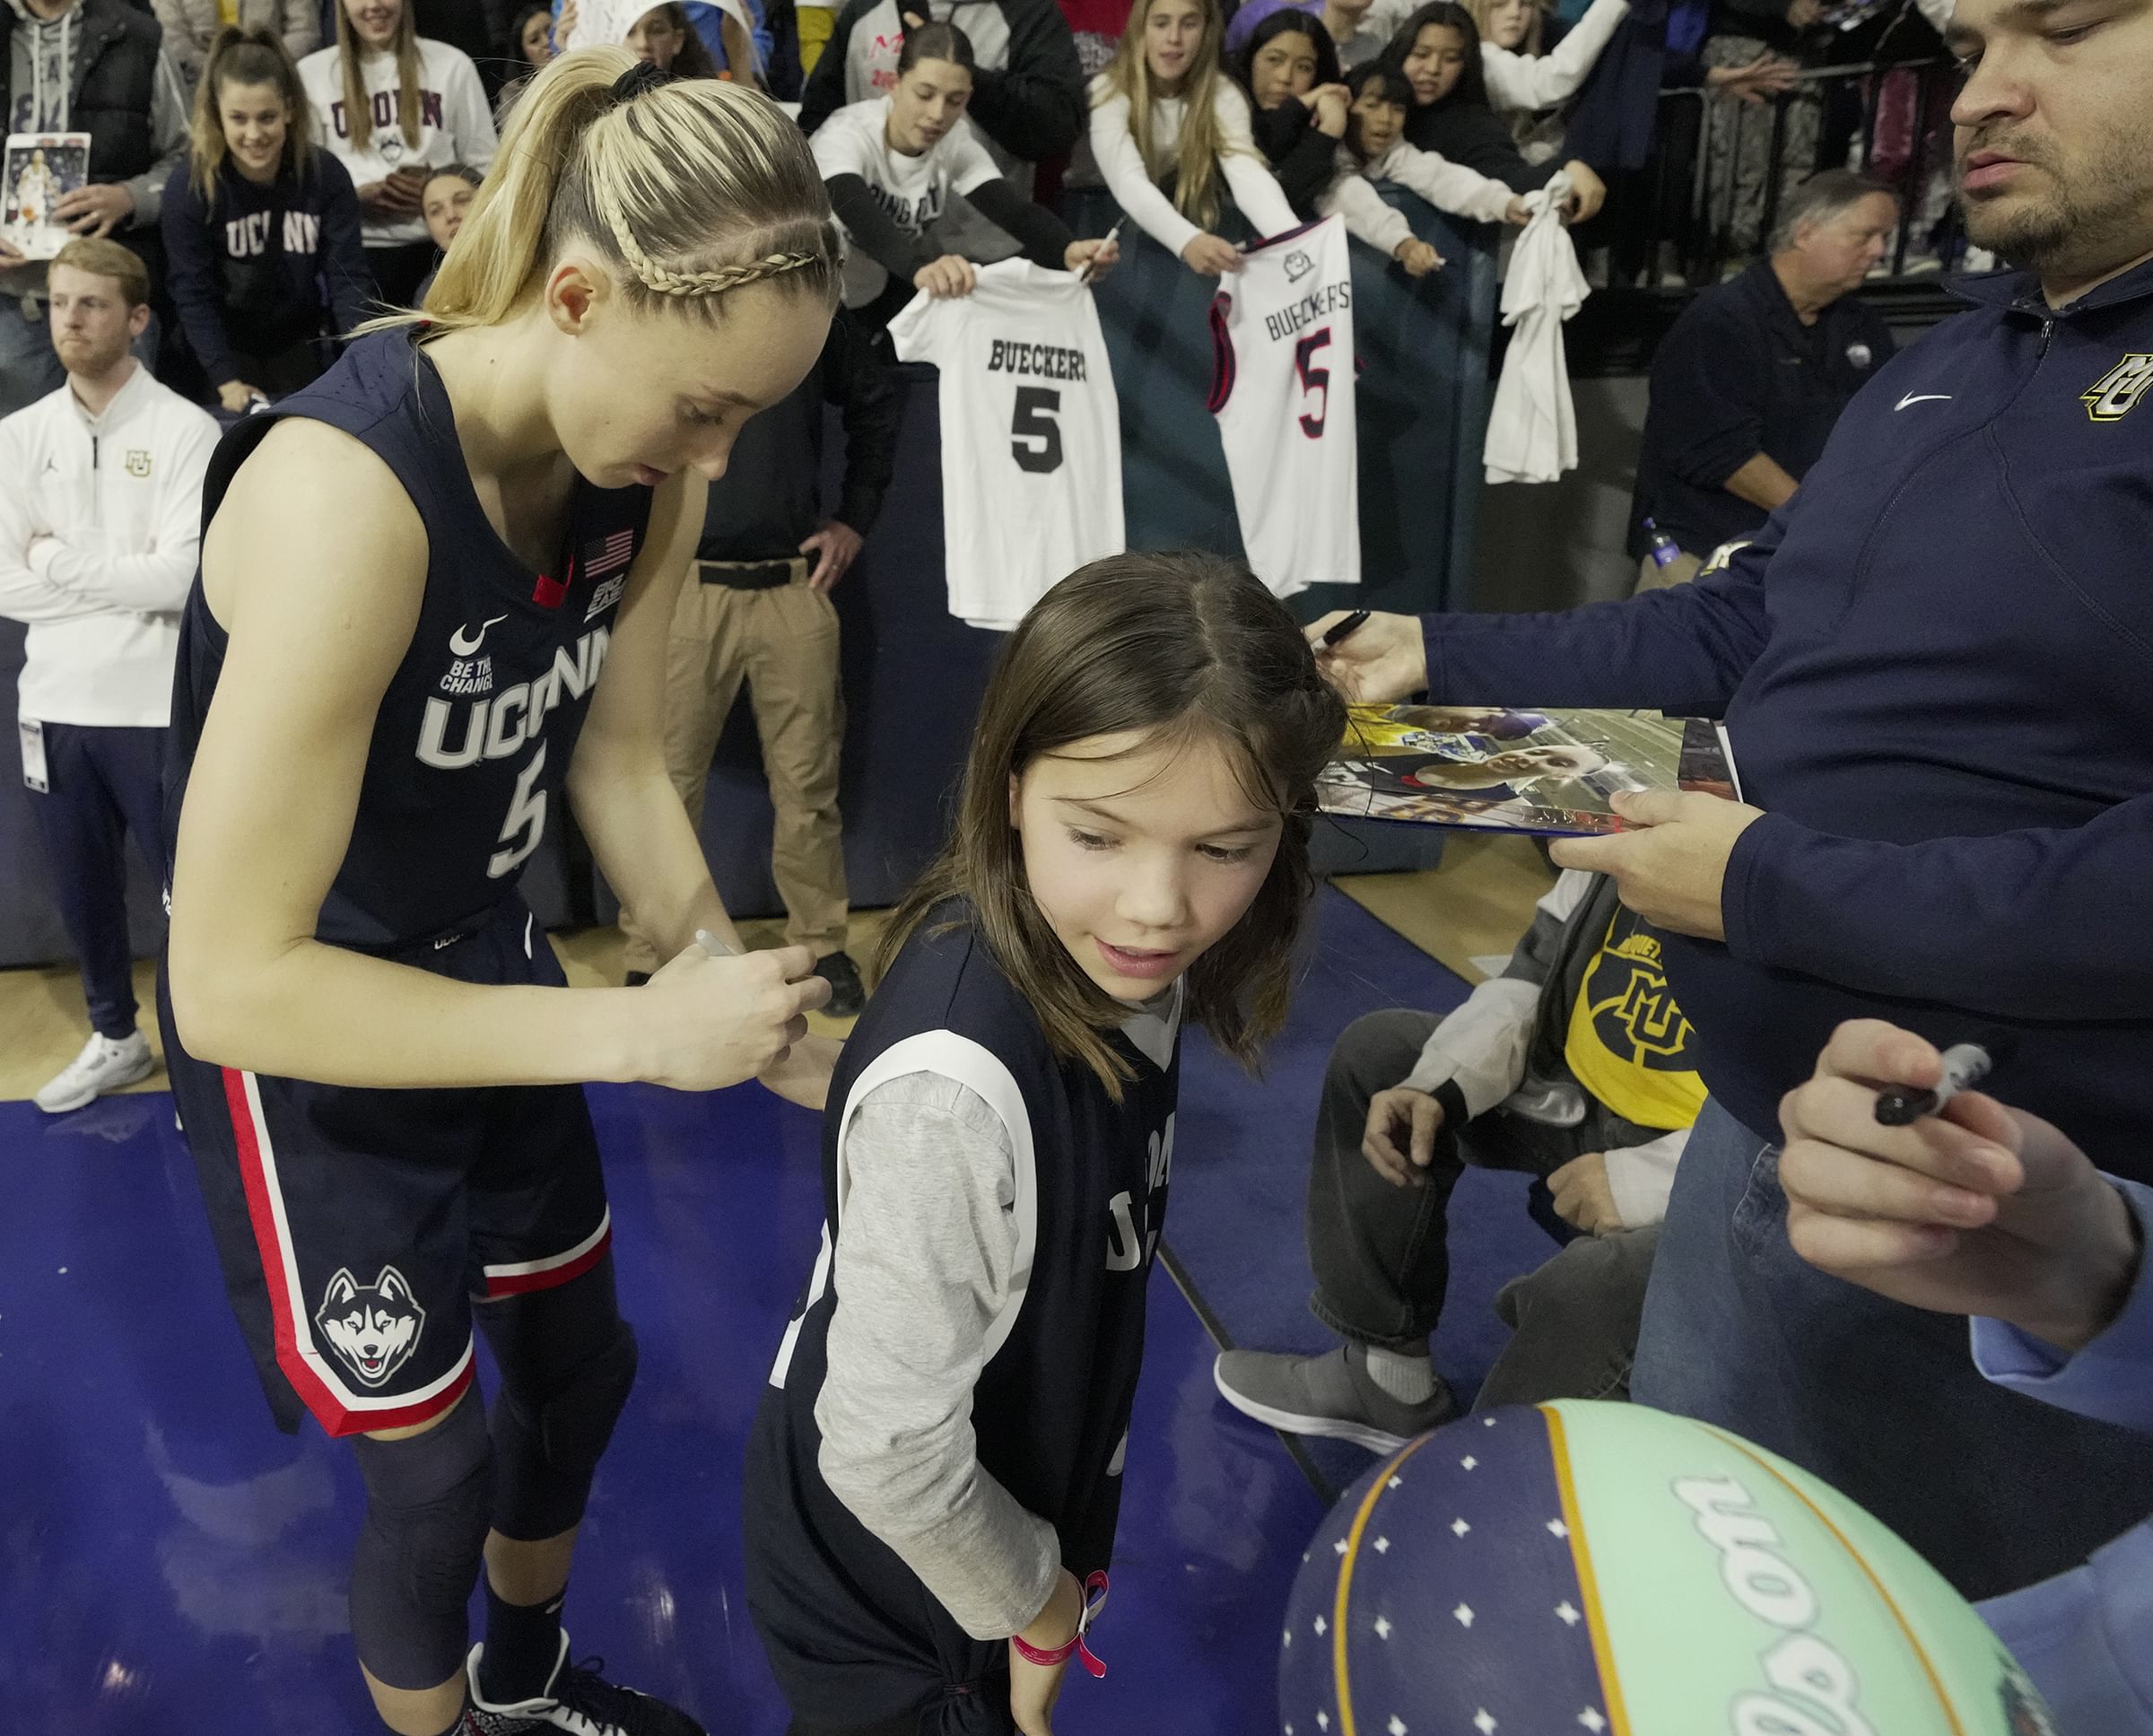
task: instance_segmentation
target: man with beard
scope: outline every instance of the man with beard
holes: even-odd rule
[[[1853,399],[1802,488],[1718,576],[1558,615],[1373,617],[1325,657],[1351,699],[1376,702],[1426,687],[1439,702],[1634,707],[1722,715],[1750,807],[1692,793],[1617,798],[1634,831],[1555,846],[1558,863],[1614,875],[1625,903],[1666,933],[1669,985],[1696,1027],[1708,1101],[1678,1172],[1647,1302],[1632,1391],[1638,1400],[1725,1426],[1826,1477],[1898,1531],[1971,1597],[1994,1595],[2070,1566],[2153,1506],[2153,1444],[2108,1424],[2065,1416],[1981,1381],[1967,1363],[1965,1324],[1851,1287],[1803,1264],[1789,1246],[1775,1142],[1777,1103],[1843,1019],[1882,1017],[1938,1043],[1989,1042],[2001,1095],[2071,1130],[2104,1170],[2153,1182],[2153,928],[2131,917],[2153,883],[2153,599],[2143,556],[2153,519],[2153,79],[2150,0],[1960,0],[1951,33],[1969,74],[1952,112],[1968,234],[2018,267],[1959,285],[1971,306],[1895,359]]]
[[[146,1077],[153,1068],[150,1042],[137,1027],[126,900],[126,833],[130,833],[157,883],[165,876],[159,786],[181,608],[195,569],[204,478],[218,432],[210,416],[158,382],[129,350],[150,319],[147,272],[135,254],[111,240],[71,241],[52,262],[48,284],[51,345],[66,374],[59,389],[0,421],[0,614],[29,626],[18,695],[23,769],[63,923],[81,965],[92,1032],[78,1056],[35,1095],[41,1110],[63,1113]]]

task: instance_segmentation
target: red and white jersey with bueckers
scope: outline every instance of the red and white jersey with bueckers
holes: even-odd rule
[[[1253,572],[1280,598],[1318,583],[1356,584],[1360,581],[1354,341],[1349,244],[1343,220],[1335,216],[1247,248],[1242,270],[1224,277],[1211,310],[1216,369],[1209,404],[1224,445],[1246,557]]]

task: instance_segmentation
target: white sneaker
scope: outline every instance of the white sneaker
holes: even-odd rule
[[[154,1068],[147,1036],[138,1029],[123,1040],[109,1040],[94,1032],[77,1058],[34,1095],[37,1107],[48,1113],[60,1113],[83,1107],[103,1094],[146,1078]]]

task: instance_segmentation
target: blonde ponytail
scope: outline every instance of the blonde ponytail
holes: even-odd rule
[[[826,301],[834,292],[838,242],[825,192],[803,135],[774,103],[740,84],[712,80],[678,80],[622,100],[615,83],[639,64],[623,48],[576,49],[545,66],[512,111],[496,158],[426,298],[424,310],[378,325],[423,318],[437,329],[490,326],[504,321],[566,245],[580,243],[599,255],[629,302],[644,307],[686,303],[709,318],[727,290],[780,276]]]

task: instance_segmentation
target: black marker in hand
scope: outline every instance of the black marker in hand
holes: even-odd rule
[[[1875,1108],[1875,1120],[1881,1125],[1896,1127],[1907,1126],[1922,1117],[1938,1112],[1959,1092],[1972,1087],[1988,1075],[1994,1064],[1988,1051],[1977,1043],[1961,1043],[1947,1049],[1942,1055],[1943,1077],[1937,1086],[1930,1090],[1892,1089],[1878,1094]]]

